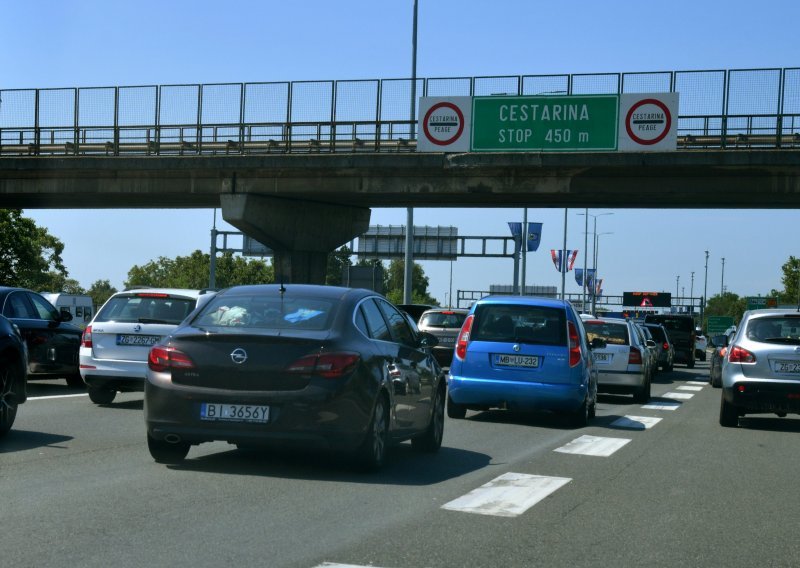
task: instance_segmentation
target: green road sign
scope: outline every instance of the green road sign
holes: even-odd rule
[[[707,332],[709,335],[720,334],[725,332],[730,327],[734,325],[734,321],[733,317],[725,316],[708,316]]]
[[[746,309],[749,310],[771,308],[777,308],[777,298],[771,297],[746,297]]]
[[[473,98],[471,151],[566,151],[617,150],[619,98],[616,94],[575,96],[494,96]]]

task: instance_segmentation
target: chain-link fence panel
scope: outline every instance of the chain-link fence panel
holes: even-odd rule
[[[522,77],[522,95],[567,95],[570,89],[570,75],[528,75]]]
[[[614,73],[607,73],[605,74],[580,74],[572,75],[571,88],[570,94],[575,95],[598,94],[618,94],[620,91],[620,74]]]
[[[506,95],[515,96],[521,94],[521,82],[519,76],[503,76],[501,77],[477,77],[474,81],[474,96]]]
[[[0,90],[0,145],[32,144],[35,140],[36,108],[36,89],[26,89],[24,90]]]
[[[622,93],[666,93],[672,91],[672,78],[673,74],[670,72],[655,72],[653,73],[624,73],[622,76]]]

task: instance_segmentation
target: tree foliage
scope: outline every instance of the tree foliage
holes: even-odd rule
[[[0,210],[0,273],[3,285],[23,287],[39,291],[47,290],[60,291],[56,286],[62,279],[66,280],[68,272],[63,263],[61,256],[64,246],[60,240],[49,234],[45,228],[37,227],[33,220],[22,216],[21,210],[15,209]]]
[[[133,266],[128,273],[128,278],[125,282],[125,287],[142,286],[169,288],[201,289],[208,287],[210,274],[210,255],[197,249],[191,255],[183,257],[179,256],[173,259],[161,257],[142,266]],[[273,268],[261,259],[249,259],[239,256],[234,256],[232,252],[226,252],[216,258],[215,280],[217,288],[226,288],[234,285],[272,283],[274,278]]]
[[[405,262],[401,259],[395,259],[391,261],[388,269],[385,273],[385,295],[392,302],[397,304],[404,303],[404,280]],[[428,294],[429,277],[425,276],[423,268],[418,263],[414,263],[412,270],[412,283],[411,288],[412,296],[411,303],[438,305],[438,301]]]
[[[746,308],[746,298],[740,297],[736,294],[731,292],[715,295],[708,300],[705,311],[705,317],[712,316],[728,316],[733,318],[735,322],[739,322]]]
[[[343,246],[328,255],[326,278],[326,285],[342,286],[343,281],[343,274],[346,268],[352,266],[351,256],[352,252],[348,246]]]
[[[800,259],[792,256],[781,266],[782,275],[781,280],[784,287],[782,291],[773,290],[770,295],[777,298],[779,304],[787,304],[794,305],[800,303]]]
[[[86,293],[90,296],[95,307],[99,309],[107,300],[110,297],[118,291],[116,288],[111,285],[109,280],[96,280]]]

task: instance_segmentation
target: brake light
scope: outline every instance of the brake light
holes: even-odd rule
[[[83,332],[81,342],[81,346],[84,347],[91,348],[93,344],[92,343],[92,326],[88,325]]]
[[[668,351],[669,349],[669,344],[668,342],[664,342],[662,346],[665,351]]]
[[[456,342],[455,356],[461,361],[465,360],[467,347],[470,340],[471,329],[475,315],[471,314],[466,319],[463,324]]]
[[[728,355],[728,361],[735,363],[755,363],[756,359],[753,353],[741,347],[735,345],[730,348]]]
[[[165,298],[169,297],[169,295],[164,293],[139,293],[135,294],[136,297],[145,298]]]
[[[441,311],[440,313],[443,315],[452,315],[456,312],[450,311]]]
[[[576,326],[573,321],[568,321],[568,328],[569,352],[569,364],[571,368],[579,364],[581,360],[581,346]]]
[[[172,368],[187,369],[194,368],[194,363],[186,354],[172,347],[159,346],[157,345],[151,348],[148,357],[148,367],[152,370],[158,372],[162,372]]]
[[[724,358],[727,352],[727,347],[724,347],[720,349],[720,357],[722,357]]]
[[[295,374],[318,375],[324,378],[340,378],[352,372],[360,360],[359,353],[345,352],[331,353],[312,354],[304,356],[290,364],[286,369],[287,372]]]
[[[641,352],[638,348],[634,346],[630,346],[629,357],[628,363],[631,364],[638,364],[638,365],[642,364],[642,356]]]

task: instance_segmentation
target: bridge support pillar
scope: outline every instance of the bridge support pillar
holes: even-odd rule
[[[371,212],[369,208],[364,208],[285,199],[255,194],[221,194],[222,218],[242,232],[274,250],[273,262],[276,282],[324,284],[327,270],[327,255],[338,247],[367,231]]]

